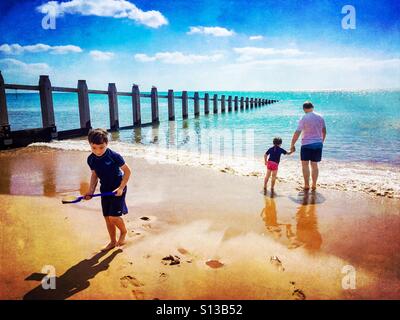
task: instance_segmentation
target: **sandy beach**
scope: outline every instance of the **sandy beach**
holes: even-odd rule
[[[400,299],[400,200],[348,191],[320,189],[315,193],[298,192],[294,183],[278,181],[275,194],[265,196],[261,193],[262,177],[240,176],[205,168],[152,162],[144,159],[125,157],[133,173],[128,186],[127,204],[130,212],[124,217],[129,231],[128,244],[102,254],[99,250],[108,240],[99,199],[66,205],[61,204],[61,198],[66,195],[76,195],[87,190],[90,174],[86,161],[88,152],[57,150],[38,146],[0,152],[0,240],[1,244],[0,299],[267,299]],[[56,290],[43,290],[41,284],[43,266],[56,268]],[[355,269],[356,289],[343,289],[344,267],[350,265]]]

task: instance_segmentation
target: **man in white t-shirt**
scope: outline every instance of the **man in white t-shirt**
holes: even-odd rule
[[[309,184],[310,174],[310,167],[311,165],[312,190],[316,190],[318,175],[318,162],[321,161],[323,145],[326,137],[326,129],[325,122],[321,115],[314,112],[314,107],[312,103],[307,100],[303,105],[303,109],[305,113],[299,121],[297,129],[293,135],[291,146],[291,152],[295,150],[295,145],[302,132],[301,151],[301,158],[304,181],[304,190],[309,190],[310,188]]]

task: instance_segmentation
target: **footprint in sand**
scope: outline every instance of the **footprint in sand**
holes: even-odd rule
[[[277,256],[271,256],[270,258],[270,262],[276,269],[277,270],[281,272],[285,271],[285,267],[284,269],[282,262],[280,260]]]
[[[175,256],[170,255],[165,257],[163,257],[161,262],[165,265],[179,265],[180,263],[180,257],[175,255]]]
[[[300,289],[296,288],[295,283],[296,282],[291,281],[290,283],[293,287],[292,297],[296,300],[305,300],[306,298],[306,296],[304,292]]]
[[[136,300],[143,300],[144,298],[144,292],[139,288],[145,285],[142,283],[136,278],[132,276],[128,275],[124,276],[125,277],[120,278],[121,282],[121,286],[124,288],[130,288],[132,293]]]
[[[220,268],[224,266],[224,263],[221,262],[217,260],[207,260],[206,262],[206,266],[207,265],[212,268]]]
[[[164,273],[160,273],[159,278],[159,282],[165,282],[168,278],[169,277],[168,274]]]

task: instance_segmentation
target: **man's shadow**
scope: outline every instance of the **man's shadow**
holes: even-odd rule
[[[99,273],[108,269],[111,262],[122,250],[118,249],[111,254],[99,263],[99,259],[106,255],[108,251],[100,252],[89,259],[86,259],[81,261],[69,269],[62,275],[55,278],[56,289],[44,289],[41,284],[36,287],[24,295],[23,300],[64,300],[79,292],[84,290],[90,286],[89,280],[94,278]],[[34,273],[24,280],[34,280],[41,281],[45,274]]]

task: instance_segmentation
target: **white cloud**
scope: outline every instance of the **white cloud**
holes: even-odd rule
[[[256,35],[255,36],[251,36],[250,35],[249,40],[262,40],[264,37],[261,35]]]
[[[92,50],[91,52],[90,50],[90,55],[94,60],[101,61],[109,60],[113,58],[114,54],[113,52],[108,52],[96,50]]]
[[[42,74],[47,73],[50,71],[50,67],[45,63],[26,63],[16,59],[7,58],[5,59],[0,59],[0,65],[3,70],[7,73],[30,74]]]
[[[232,30],[229,30],[225,28],[221,27],[213,27],[195,26],[197,27],[191,26],[190,31],[186,33],[190,35],[195,34],[202,34],[211,35],[217,37],[223,37],[232,36],[236,33]]]
[[[269,56],[277,56],[294,57],[296,56],[310,54],[309,52],[303,52],[297,49],[281,49],[271,48],[251,47],[244,47],[240,48],[234,48],[234,51],[240,55],[237,61],[248,61],[255,60]]]
[[[78,53],[83,51],[80,47],[72,45],[54,46],[38,43],[39,44],[22,46],[19,44],[4,44],[0,45],[0,53],[14,55],[25,53],[49,52],[53,54],[59,54]]]
[[[56,16],[61,16],[65,14],[80,14],[86,16],[94,15],[95,16],[119,18],[125,18],[133,20],[148,27],[157,28],[163,25],[167,25],[168,21],[160,12],[155,10],[143,11],[130,2],[125,0],[74,0],[63,2],[54,1],[50,1],[38,7],[37,10],[43,14],[52,13]]]
[[[145,54],[140,53],[135,55],[135,59],[140,62],[146,62],[159,61],[163,63],[170,64],[189,64],[205,62],[214,62],[220,60],[223,56],[222,54],[204,55],[185,54],[181,52],[158,52],[153,56],[149,56]]]

